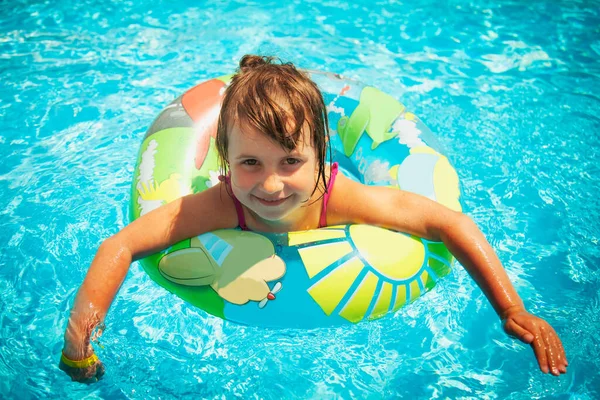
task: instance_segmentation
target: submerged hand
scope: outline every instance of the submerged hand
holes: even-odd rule
[[[544,320],[529,313],[521,307],[508,309],[502,316],[504,330],[509,335],[518,339],[527,344],[531,345],[537,359],[541,371],[545,373],[551,372],[555,377],[566,372],[566,368],[568,364],[563,346],[558,336],[552,327]]]
[[[89,365],[76,365],[78,361],[74,362],[68,359],[60,358],[59,368],[69,375],[73,381],[89,384],[99,381],[104,374],[105,368],[102,362],[97,358],[85,364],[91,364]]]

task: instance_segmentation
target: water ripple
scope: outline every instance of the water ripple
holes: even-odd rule
[[[11,11],[0,16],[0,127],[0,238],[4,244],[0,257],[0,397],[131,398],[183,397],[336,398],[526,398],[550,396],[598,397],[598,346],[600,282],[598,247],[600,120],[597,114],[600,86],[599,1],[522,2],[514,0],[440,3],[430,0],[415,2],[270,1],[147,2],[87,0],[73,4],[17,0],[0,6]],[[460,173],[467,211],[487,235],[529,308],[549,320],[563,337],[571,362],[569,375],[558,380],[541,376],[530,349],[504,336],[492,308],[465,271],[459,267],[421,300],[382,320],[343,329],[304,331],[277,331],[233,325],[196,310],[157,286],[134,264],[108,316],[107,328],[97,352],[108,368],[102,383],[90,388],[74,384],[56,367],[71,301],[100,242],[126,224],[128,195],[137,149],[146,128],[164,105],[197,82],[233,70],[241,55],[252,52],[275,53],[306,68],[339,72],[394,93],[435,131]]]

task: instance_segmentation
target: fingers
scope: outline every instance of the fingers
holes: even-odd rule
[[[508,318],[504,327],[506,332],[510,335],[515,337],[525,343],[530,344],[535,354],[540,370],[545,373],[551,373],[556,376],[566,373],[568,364],[563,346],[558,336],[552,327],[545,321],[529,315],[527,318]]]
[[[560,347],[561,355],[563,362],[566,368],[569,365],[564,348],[560,339],[558,339]]]
[[[80,380],[78,380],[78,382],[88,384],[88,385],[91,384],[95,383],[99,381],[99,378],[95,376],[92,376],[92,377]]]
[[[547,344],[547,352],[549,355],[550,366],[552,374],[556,376],[566,373],[568,364],[563,346],[558,336],[552,327],[546,323],[540,328]]]
[[[68,374],[72,381],[88,384],[95,383],[101,379],[105,372],[105,368],[103,364],[99,362],[89,367],[85,368],[74,368],[67,365],[61,362],[59,365],[59,368]]]
[[[104,367],[102,363],[97,363],[92,366],[88,368],[81,371],[81,375],[79,375],[78,379],[73,379],[83,383],[90,384],[98,382],[104,374]]]
[[[555,341],[556,339],[556,346],[558,349],[558,353],[560,361],[561,361],[565,368],[568,366],[568,362],[564,348],[562,343],[555,331],[553,330]]]
[[[556,343],[554,339],[555,336],[548,332],[546,327],[543,326],[540,328],[542,340],[544,343],[545,350],[547,362],[547,367],[551,374],[556,376],[560,375],[558,368],[558,348],[556,347]]]
[[[542,335],[538,334],[534,336],[534,340],[531,343],[531,345],[535,354],[540,370],[545,373],[549,373],[548,358],[546,348]]]
[[[561,341],[555,331],[550,327],[551,333],[552,333],[551,338],[553,342],[553,347],[555,350],[557,362],[557,367],[560,373],[566,373],[568,362],[564,348]]]
[[[551,361],[551,365],[552,371],[554,375],[559,375],[566,372],[566,360],[563,347],[558,337],[550,327],[551,332],[548,336],[548,341],[550,345],[550,352],[552,355]]]
[[[97,364],[96,372],[96,376],[98,379],[98,380],[103,376],[105,372],[105,368],[103,364],[102,363],[98,363],[100,364]]]
[[[545,323],[539,326],[539,331],[535,334],[535,338],[531,345],[532,346],[541,370],[545,373],[550,373],[555,376],[565,373],[567,364],[564,349],[557,335],[550,325]]]

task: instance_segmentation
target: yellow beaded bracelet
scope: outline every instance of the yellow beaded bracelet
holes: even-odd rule
[[[64,355],[62,352],[61,357],[61,361],[68,366],[74,368],[86,368],[93,365],[99,360],[97,356],[93,354],[89,357],[82,360],[77,361],[71,360]]]

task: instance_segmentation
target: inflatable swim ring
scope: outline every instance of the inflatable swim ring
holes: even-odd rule
[[[453,258],[443,244],[372,226],[351,225],[282,234],[265,234],[234,229],[215,231],[185,240],[142,260],[141,265],[153,280],[182,299],[218,317],[244,324],[277,327],[308,328],[339,325],[374,319],[399,309],[432,288],[438,279],[449,273]],[[432,147],[433,137],[427,127],[394,98],[374,88],[328,73],[306,71],[322,90],[327,107],[331,134],[332,156],[346,176],[369,185],[384,185],[418,193],[456,210],[461,210],[459,184],[457,174],[446,158]],[[133,180],[130,209],[132,220],[179,197],[217,185],[219,172],[215,142],[216,128],[221,98],[230,79],[230,75],[206,81],[192,88],[165,108],[154,121],[146,134],[140,149]]]

